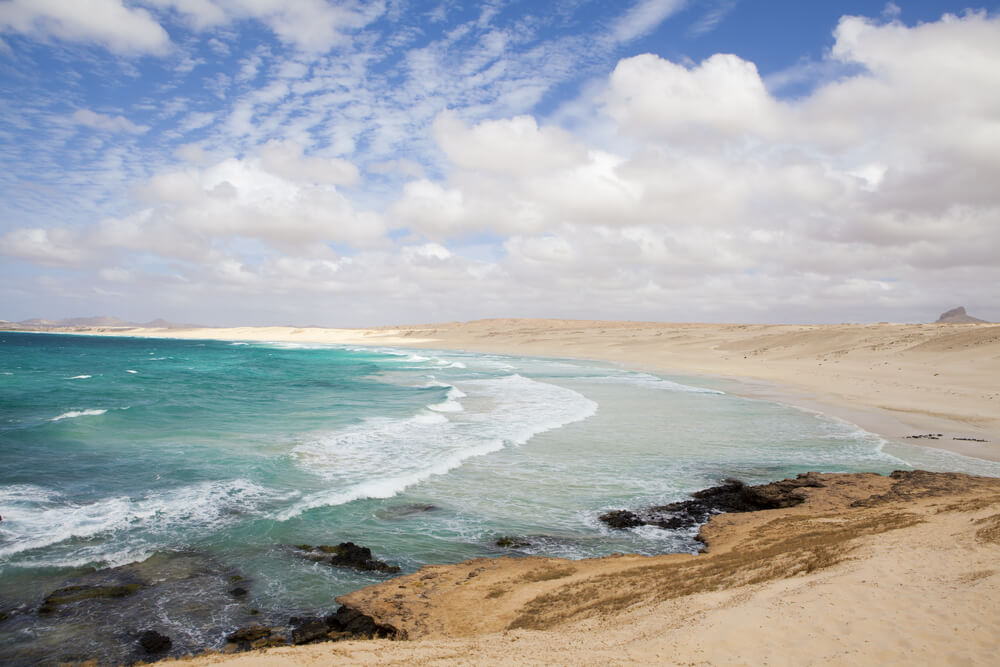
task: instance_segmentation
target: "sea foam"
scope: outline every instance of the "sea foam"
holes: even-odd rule
[[[287,519],[313,508],[341,504],[363,498],[388,498],[434,475],[446,474],[470,458],[495,452],[509,445],[522,445],[537,434],[585,419],[596,412],[597,404],[579,393],[563,387],[533,380],[515,374],[502,378],[464,382],[460,391],[473,408],[458,412],[422,412],[406,419],[370,418],[360,424],[330,433],[294,448],[293,453],[301,466],[328,479],[329,490],[307,496],[280,514],[278,518]],[[458,400],[457,393],[448,400]]]
[[[16,554],[67,543],[68,552],[64,549],[16,564],[23,567],[53,566],[57,564],[98,562],[120,564],[114,561],[128,562],[151,547],[155,548],[159,540],[173,539],[175,531],[182,528],[186,534],[216,530],[239,519],[241,515],[253,512],[268,501],[288,499],[288,495],[264,487],[245,479],[201,483],[148,493],[139,499],[121,495],[86,502],[72,501],[58,491],[30,485],[13,485],[0,488],[0,506],[4,507],[0,548],[0,560],[7,560]]]
[[[74,411],[69,411],[52,418],[50,421],[58,421],[66,419],[71,419],[86,416],[96,416],[105,414],[108,409],[84,409],[86,410]]]

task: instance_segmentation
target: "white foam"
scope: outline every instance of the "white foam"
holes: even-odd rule
[[[66,378],[68,380],[84,379],[88,379],[92,377],[91,375],[76,375],[78,376],[74,376]]]
[[[215,530],[221,525],[237,520],[240,513],[253,511],[266,501],[281,497],[275,491],[265,489],[247,479],[208,482],[149,493],[140,499],[123,496],[109,497],[87,503],[71,502],[56,490],[28,485],[0,486],[0,504],[4,507],[3,520],[0,524],[5,539],[0,544],[0,558],[6,559],[15,554],[60,544],[73,539],[86,539],[91,543],[56,556],[62,562],[108,562],[127,557],[161,535],[181,528],[189,534],[200,530]],[[32,558],[30,565],[48,566],[55,563],[44,559]]]
[[[466,381],[461,392],[474,408],[445,415],[425,412],[406,419],[377,418],[331,433],[294,448],[293,453],[301,466],[328,479],[329,490],[308,496],[279,515],[281,519],[291,518],[309,509],[346,503],[357,499],[390,497],[434,475],[445,474],[470,458],[491,453],[510,445],[522,445],[537,434],[585,419],[596,412],[597,404],[577,392],[558,386],[513,375],[504,378]]]
[[[138,372],[139,371],[128,369],[127,368],[126,372],[132,374],[137,374]]]
[[[661,390],[688,393],[698,393],[724,395],[722,391],[683,384],[644,373],[631,373],[623,375],[588,377],[582,378],[589,382],[616,384],[627,384],[652,388]]]
[[[462,412],[464,408],[459,399],[466,397],[467,395],[456,387],[449,385],[443,385],[449,387],[446,400],[442,402],[428,406],[429,409],[438,412]]]
[[[67,419],[71,419],[86,416],[96,416],[105,414],[108,409],[87,409],[79,411],[69,411],[51,419],[53,422]]]

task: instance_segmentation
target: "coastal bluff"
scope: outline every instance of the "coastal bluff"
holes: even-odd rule
[[[891,475],[807,473],[793,480],[747,488],[774,509],[716,514],[699,530],[705,553],[646,557],[623,555],[577,561],[535,557],[479,559],[451,565],[435,565],[337,598],[336,602],[368,616],[406,641],[345,641],[228,656],[206,655],[194,659],[198,665],[229,661],[245,665],[339,664],[906,664],[992,664],[1000,644],[1000,479],[949,473],[898,471]]]

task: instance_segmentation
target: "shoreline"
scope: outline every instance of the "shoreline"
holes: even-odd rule
[[[1000,644],[994,631],[1000,616],[1000,575],[995,567],[1000,540],[1000,479],[959,474],[908,471],[885,476],[869,473],[804,473],[793,479],[750,488],[771,502],[761,508],[714,515],[699,531],[707,549],[703,554],[621,555],[577,561],[541,557],[477,559],[449,565],[436,565],[335,598],[340,603],[396,635],[396,639],[332,641],[231,654],[209,652],[176,660],[190,665],[230,664],[244,666],[343,664],[565,664],[569,665],[862,664],[992,664]]]
[[[540,557],[479,559],[450,565],[427,565],[416,572],[340,596],[335,601],[412,641],[398,642],[349,640],[228,655],[209,652],[185,659],[197,665],[234,661],[244,665],[355,663],[376,664],[450,663],[455,662],[601,664],[785,662],[854,664],[858,657],[882,664],[954,654],[980,665],[1000,647],[990,629],[1000,617],[1000,575],[994,567],[1000,538],[1000,479],[918,471],[885,477],[867,473],[806,475],[824,483],[805,485],[806,505],[748,513],[715,515],[701,530],[709,551],[705,555],[615,556],[576,561]],[[710,372],[712,359],[704,344],[672,366],[650,352],[647,343],[675,325],[648,325],[645,340],[634,329],[614,334],[562,322],[539,341],[539,321],[512,321],[499,328],[487,322],[371,330],[306,330],[286,328],[164,331],[57,331],[51,333],[397,347],[600,361],[635,370],[706,380],[734,395],[799,407],[858,425],[868,418],[879,422],[883,437],[894,428],[913,429],[886,411],[842,401],[839,409],[800,389],[765,379]],[[645,360],[624,354],[617,344],[624,338],[638,338]],[[954,426],[989,432],[990,425],[953,422]],[[938,605],[948,608],[949,622],[941,629]],[[958,394],[976,386],[972,383],[950,387]],[[813,360],[799,360],[790,364],[799,371]],[[938,329],[930,333],[954,335],[956,330]],[[942,368],[953,358],[935,356]],[[688,324],[719,332],[724,327]],[[737,337],[723,344],[745,344]],[[998,350],[987,345],[985,358]],[[937,340],[932,334],[916,345]],[[920,448],[922,441],[901,441]]]
[[[249,327],[174,329],[119,329],[98,327],[51,330],[41,333],[398,347],[569,359],[611,363],[630,370],[696,378],[727,384],[727,393],[751,399],[769,401],[822,414],[849,423],[893,443],[943,451],[1000,463],[1000,389],[993,378],[1000,377],[1000,324],[748,325],[507,319],[440,324],[352,329]],[[940,434],[939,439],[912,438]]]

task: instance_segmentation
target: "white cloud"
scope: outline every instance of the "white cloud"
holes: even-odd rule
[[[375,51],[349,51],[334,57],[259,58],[258,86],[233,101],[227,117],[175,153],[183,163],[156,167],[132,191],[131,212],[105,216],[100,225],[51,228],[33,222],[0,238],[0,252],[46,266],[89,268],[105,283],[155,285],[169,302],[250,319],[265,309],[271,321],[324,307],[350,320],[305,316],[320,323],[364,324],[509,315],[751,320],[895,319],[933,316],[949,305],[1000,300],[1000,190],[1000,137],[995,126],[1000,104],[1000,18],[974,13],[913,27],[846,16],[836,28],[834,46],[820,67],[832,73],[795,101],[776,96],[749,61],[725,54],[681,65],[650,54],[623,59],[566,112],[542,120],[511,100],[522,90],[545,90],[564,75],[544,67],[573,68],[581,51],[569,43],[512,54],[515,35],[469,24],[402,58],[398,77],[381,79],[367,64]],[[208,120],[183,103],[177,108],[177,124],[193,128]],[[94,115],[92,124],[128,132],[124,117]],[[260,2],[252,10],[263,16],[275,6]],[[238,4],[215,1],[229,16]],[[53,290],[73,287],[55,279]]]
[[[68,2],[61,0],[9,0],[0,4],[0,31],[21,33],[42,40],[56,39],[74,42],[97,43],[114,52],[124,54],[147,53],[163,55],[171,48],[168,34],[145,9],[125,6],[121,0],[77,0]]]
[[[141,134],[149,130],[148,126],[137,125],[121,115],[113,116],[97,113],[87,109],[79,109],[73,113],[72,118],[74,122],[103,132]]]
[[[435,122],[435,138],[453,167],[444,183],[424,179],[409,184],[390,214],[411,228],[437,240],[487,233],[506,236],[503,270],[519,291],[569,309],[577,294],[606,295],[650,315],[667,295],[676,306],[716,316],[727,311],[751,318],[794,309],[821,317],[823,308],[869,312],[895,304],[911,308],[910,291],[924,293],[931,314],[948,292],[979,291],[1000,279],[994,251],[1000,246],[1000,135],[995,130],[995,109],[1000,107],[1000,19],[974,14],[910,28],[848,17],[839,24],[831,57],[863,67],[861,73],[825,84],[799,102],[783,101],[768,92],[752,63],[722,54],[690,67],[647,55],[622,60],[611,75],[600,102],[625,139],[615,153],[589,148],[557,128],[541,126],[529,116],[465,125],[452,113]]]
[[[697,37],[712,31],[734,10],[739,0],[717,0],[715,6],[705,12],[702,16],[688,31],[690,35]]]
[[[0,252],[11,257],[33,261],[45,266],[75,266],[83,264],[89,259],[89,253],[79,244],[79,236],[68,230],[59,228],[49,230],[38,228],[23,228],[14,230],[0,237]]]
[[[268,27],[282,41],[309,52],[325,52],[345,42],[347,33],[365,26],[384,12],[384,2],[328,2],[324,0],[297,0],[290,2],[283,0],[145,0],[147,4],[176,11],[196,30],[204,30],[246,19],[258,20]]]
[[[638,0],[629,10],[614,21],[610,29],[610,38],[617,43],[626,43],[647,34],[652,31],[665,20],[682,9],[686,4],[686,0]]]

